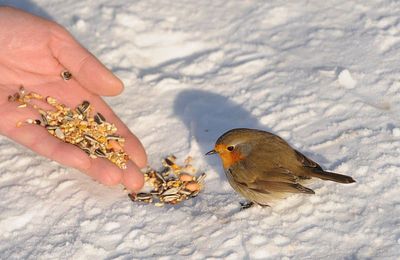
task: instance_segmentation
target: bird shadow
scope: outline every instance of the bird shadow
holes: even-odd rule
[[[3,6],[8,6],[17,8],[36,15],[46,19],[53,20],[51,15],[42,8],[35,3],[31,1],[27,0],[17,0],[19,1],[11,0],[0,0],[0,5]]]
[[[217,139],[225,132],[234,128],[254,128],[269,131],[265,126],[261,125],[257,119],[248,111],[228,98],[218,94],[201,90],[185,90],[178,94],[174,103],[174,113],[179,116],[189,130],[190,138],[195,140],[200,147],[202,154],[212,150]],[[215,164],[215,157],[206,157],[211,164]]]

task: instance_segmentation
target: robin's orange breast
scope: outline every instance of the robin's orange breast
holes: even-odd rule
[[[223,165],[224,169],[228,169],[229,168],[234,164],[241,160],[245,159],[239,151],[229,151],[225,149],[227,148],[222,147],[218,147],[218,144],[215,150],[218,152],[218,153],[222,160]]]

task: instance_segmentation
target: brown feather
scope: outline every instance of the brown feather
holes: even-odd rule
[[[248,188],[261,193],[283,192],[294,193],[299,193],[314,194],[316,193],[312,190],[301,185],[297,183],[276,182],[268,181],[257,181],[257,182],[246,184]]]

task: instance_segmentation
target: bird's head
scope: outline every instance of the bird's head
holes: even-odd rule
[[[215,145],[214,149],[206,153],[206,155],[217,154],[219,155],[222,161],[224,169],[228,169],[233,165],[238,162],[245,159],[250,153],[252,149],[254,142],[257,137],[253,131],[257,130],[240,128],[241,129],[233,129],[225,133],[220,137],[218,139]]]

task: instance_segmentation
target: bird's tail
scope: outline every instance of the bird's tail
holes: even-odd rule
[[[344,184],[350,183],[354,183],[355,181],[352,177],[344,175],[331,172],[323,171],[313,171],[310,175],[313,177],[319,178],[323,180],[327,180],[336,182],[341,183],[346,183]]]

